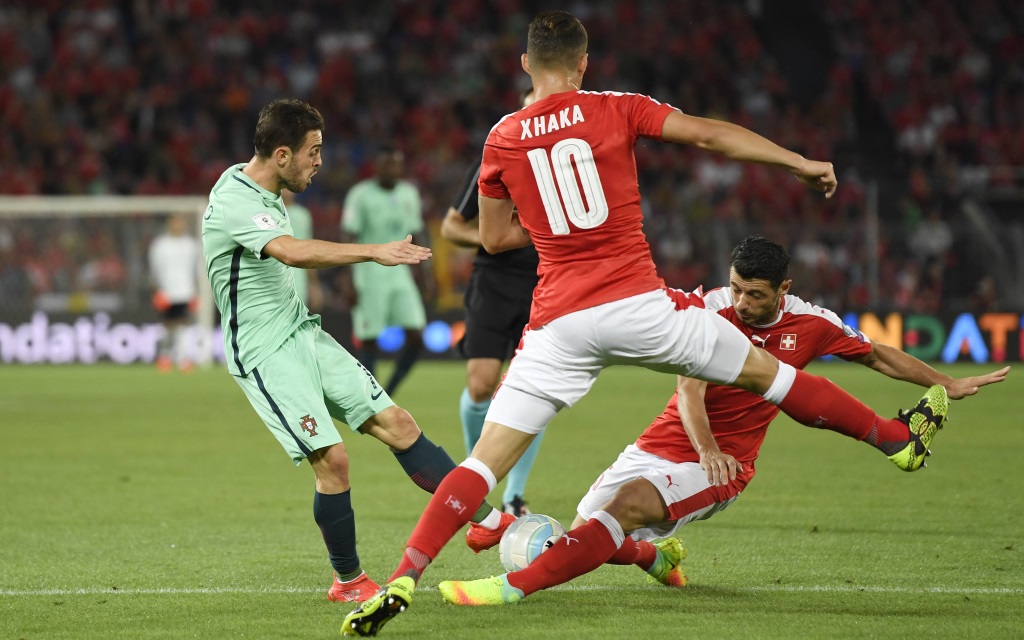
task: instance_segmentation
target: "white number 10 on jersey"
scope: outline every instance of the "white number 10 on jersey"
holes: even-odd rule
[[[586,229],[597,227],[608,219],[609,208],[597,169],[592,149],[585,140],[570,138],[556,143],[551,150],[551,163],[544,148],[531,149],[528,154],[552,232],[557,235],[570,234],[569,218],[577,228]]]

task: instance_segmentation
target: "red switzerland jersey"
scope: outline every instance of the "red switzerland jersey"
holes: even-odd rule
[[[478,186],[481,196],[515,201],[523,227],[528,231],[539,255],[539,281],[534,293],[529,327],[538,328],[561,315],[665,287],[656,270],[643,229],[634,148],[638,136],[661,139],[662,125],[674,108],[642,95],[605,92],[574,91],[554,94],[502,119],[490,132],[485,145]]]
[[[705,306],[727,319],[748,336],[754,345],[765,349],[781,361],[801,370],[817,357],[832,354],[847,360],[855,359],[871,353],[872,346],[868,338],[858,331],[844,324],[834,312],[808,303],[794,296],[785,295],[780,316],[774,323],[760,327],[747,326],[738,317],[733,306],[732,293],[726,287],[707,292],[704,297]],[[755,460],[770,423],[780,411],[777,406],[750,392],[732,387],[708,384],[705,397],[705,405],[712,432],[720,449],[744,464],[746,470],[737,478],[744,486],[753,475]],[[663,413],[654,420],[636,442],[637,448],[674,462],[698,462],[700,458],[684,431],[677,405],[677,394],[674,394]]]

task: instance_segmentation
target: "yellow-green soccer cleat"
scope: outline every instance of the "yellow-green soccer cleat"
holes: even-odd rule
[[[410,606],[415,588],[415,583],[411,577],[402,576],[389,583],[375,595],[348,614],[344,620],[341,630],[341,636],[376,636],[380,629],[389,621]]]
[[[445,601],[451,604],[466,606],[479,606],[513,604],[518,602],[525,597],[521,590],[510,585],[507,579],[507,573],[500,576],[470,581],[443,581],[437,586]]]
[[[944,387],[940,385],[930,387],[915,407],[908,411],[901,411],[898,419],[908,425],[912,436],[910,441],[904,449],[890,456],[889,459],[901,469],[909,472],[914,471],[923,466],[925,457],[930,455],[929,447],[938,429],[942,428],[948,409],[948,396]]]
[[[679,588],[685,587],[688,582],[688,577],[680,563],[686,558],[688,552],[682,545],[681,541],[676,538],[668,538],[655,544],[658,553],[654,563],[647,571],[651,579],[667,586]]]

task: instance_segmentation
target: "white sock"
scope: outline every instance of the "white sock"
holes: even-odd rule
[[[501,522],[501,512],[494,508],[491,511],[478,525],[490,530],[496,530]]]

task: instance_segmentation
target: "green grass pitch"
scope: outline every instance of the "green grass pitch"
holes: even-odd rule
[[[324,601],[331,570],[311,514],[312,472],[293,467],[223,369],[165,376],[145,367],[4,367],[0,376],[0,638],[334,638],[349,607]],[[1024,371],[1013,370],[1008,381],[952,405],[951,421],[935,440],[929,469],[903,474],[869,446],[779,419],[773,424],[758,463],[758,475],[737,503],[716,517],[683,529],[690,585],[682,591],[649,584],[635,567],[607,567],[511,608],[457,608],[443,604],[435,586],[442,579],[484,577],[500,571],[495,551],[475,556],[456,538],[429,569],[411,609],[389,625],[381,636],[399,638],[575,637],[883,638],[898,637],[1011,638],[1024,636],[1024,474]],[[605,372],[590,395],[551,424],[527,493],[534,509],[570,523],[578,499],[602,470],[661,411],[674,386],[671,377],[619,367]],[[363,567],[379,581],[389,575],[427,498],[404,475],[386,448],[370,438],[347,437]],[[464,382],[462,364],[447,362],[420,364],[397,397],[435,442],[443,444],[457,461],[463,458],[456,403]],[[854,365],[837,363],[813,366],[887,416],[915,402],[922,391]],[[957,376],[997,368],[958,365],[941,367]]]

